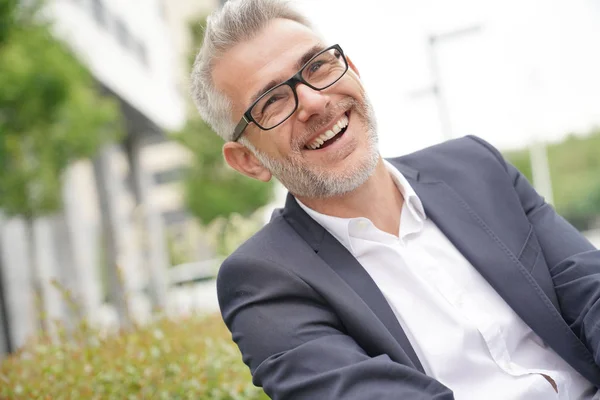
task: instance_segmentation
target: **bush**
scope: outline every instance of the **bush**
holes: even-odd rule
[[[47,338],[37,339],[0,364],[0,399],[170,399],[261,400],[269,399],[262,390],[252,385],[248,368],[242,363],[240,354],[219,316],[193,316],[182,319],[161,319],[149,325],[118,334],[101,335],[84,325],[69,341],[61,334],[62,339],[55,344]]]

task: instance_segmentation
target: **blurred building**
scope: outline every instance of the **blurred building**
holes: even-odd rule
[[[146,168],[160,162],[162,155],[154,152],[154,159],[148,159],[147,149],[166,140],[166,132],[181,127],[185,120],[185,102],[177,88],[177,57],[165,15],[164,2],[157,0],[126,2],[115,0],[54,0],[51,4],[57,35],[68,43],[90,70],[104,90],[118,99],[126,121],[126,137],[124,142],[107,147],[94,162],[83,162],[73,167],[65,188],[65,215],[72,234],[72,242],[81,240],[80,246],[73,242],[74,247],[97,248],[95,259],[76,260],[73,264],[78,272],[87,264],[87,271],[96,271],[93,267],[100,258],[103,263],[101,273],[109,300],[118,304],[124,302],[124,294],[118,290],[120,280],[126,291],[134,293],[150,292],[154,307],[164,307],[166,293],[166,269],[169,265],[168,250],[162,205],[156,201],[153,171]],[[79,290],[99,280],[90,276],[69,285]],[[95,180],[95,192],[81,190],[91,179]],[[98,299],[88,299],[87,312],[91,313]],[[82,192],[88,197],[82,202]]]
[[[197,224],[190,216],[185,208],[181,187],[181,181],[187,165],[188,155],[187,150],[177,143],[170,141],[155,144],[147,148],[144,160],[144,166],[152,175],[155,188],[154,195],[157,203],[162,211],[164,220],[167,227],[171,250],[188,259],[204,259],[210,257],[210,250],[203,244]],[[184,99],[186,112],[191,113],[197,113],[191,102],[189,79],[191,58],[194,51],[190,30],[190,25],[195,21],[206,16],[220,5],[218,0],[163,0],[163,15],[170,34],[174,59],[174,72],[176,89],[180,97]]]
[[[189,156],[178,144],[168,140],[167,133],[183,126],[188,108],[187,79],[187,64],[190,41],[187,32],[188,21],[195,15],[217,6],[216,0],[156,0],[134,1],[108,0],[49,0],[48,12],[54,21],[55,34],[66,42],[92,73],[100,90],[118,100],[126,121],[126,134],[123,142],[107,145],[95,160],[76,162],[66,173],[64,183],[64,212],[51,218],[39,219],[35,224],[36,248],[32,249],[26,239],[23,221],[16,219],[3,221],[2,270],[6,302],[5,311],[9,323],[8,342],[13,349],[21,346],[26,338],[36,331],[35,300],[30,290],[31,282],[39,283],[48,319],[64,319],[68,312],[60,293],[49,284],[53,277],[74,294],[82,313],[94,320],[101,317],[107,300],[118,313],[113,317],[124,323],[126,303],[142,315],[148,315],[151,308],[165,307],[168,280],[165,273],[170,264],[168,230],[179,232],[179,237],[187,237],[185,229],[192,225],[183,203],[179,181]],[[39,260],[37,276],[33,276],[27,267],[31,253]]]

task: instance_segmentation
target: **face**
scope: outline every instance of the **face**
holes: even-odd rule
[[[319,198],[338,196],[352,191],[364,183],[373,172],[379,159],[374,115],[354,65],[348,60],[350,68],[342,78],[332,86],[321,91],[316,91],[303,84],[297,85],[298,108],[291,117],[278,127],[264,132],[253,123],[247,127],[239,143],[226,143],[224,147],[225,158],[232,167],[249,176],[266,181],[273,175],[293,194],[300,197]],[[318,48],[327,48],[309,28],[289,20],[275,19],[251,40],[239,44],[219,58],[213,69],[213,77],[216,87],[233,101],[233,119],[237,122],[252,103],[254,97],[274,82],[279,84],[298,72],[299,63]]]

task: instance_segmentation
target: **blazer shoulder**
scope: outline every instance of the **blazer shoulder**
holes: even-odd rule
[[[501,173],[505,175],[507,171],[507,164],[499,150],[486,141],[476,136],[467,136],[451,140],[431,146],[410,154],[388,160],[395,165],[406,165],[420,172],[433,177],[449,176],[453,174],[463,176],[484,171]]]
[[[286,247],[298,241],[297,234],[285,219],[280,214],[272,219],[235,250],[227,259],[250,258],[263,258],[274,255],[281,252]]]
[[[276,217],[264,226],[241,245],[234,251],[222,262],[217,275],[217,287],[220,288],[224,282],[231,282],[233,278],[242,277],[245,279],[255,276],[258,269],[263,269],[274,262],[270,260],[276,258],[274,255],[284,242],[282,238],[286,236],[286,222],[280,217]],[[249,275],[250,270],[255,272]],[[218,290],[219,296],[222,290]]]
[[[219,270],[218,281],[220,276],[233,271],[233,273],[246,273],[250,269],[255,269],[260,266],[265,267],[270,265],[289,269],[291,260],[295,263],[301,263],[306,257],[306,255],[314,252],[306,242],[298,234],[286,220],[283,216],[277,215],[269,222],[253,235],[224,260]]]

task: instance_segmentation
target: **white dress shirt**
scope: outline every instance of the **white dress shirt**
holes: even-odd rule
[[[419,358],[426,373],[453,390],[456,399],[495,400],[589,400],[598,398],[595,387],[545,344],[522,320],[425,214],[421,201],[402,174],[390,164],[385,162],[404,198],[398,237],[377,229],[368,218],[339,218],[318,213],[298,201],[299,205],[315,220],[333,235],[364,267],[386,298]],[[551,384],[550,379],[557,385],[558,394]]]

